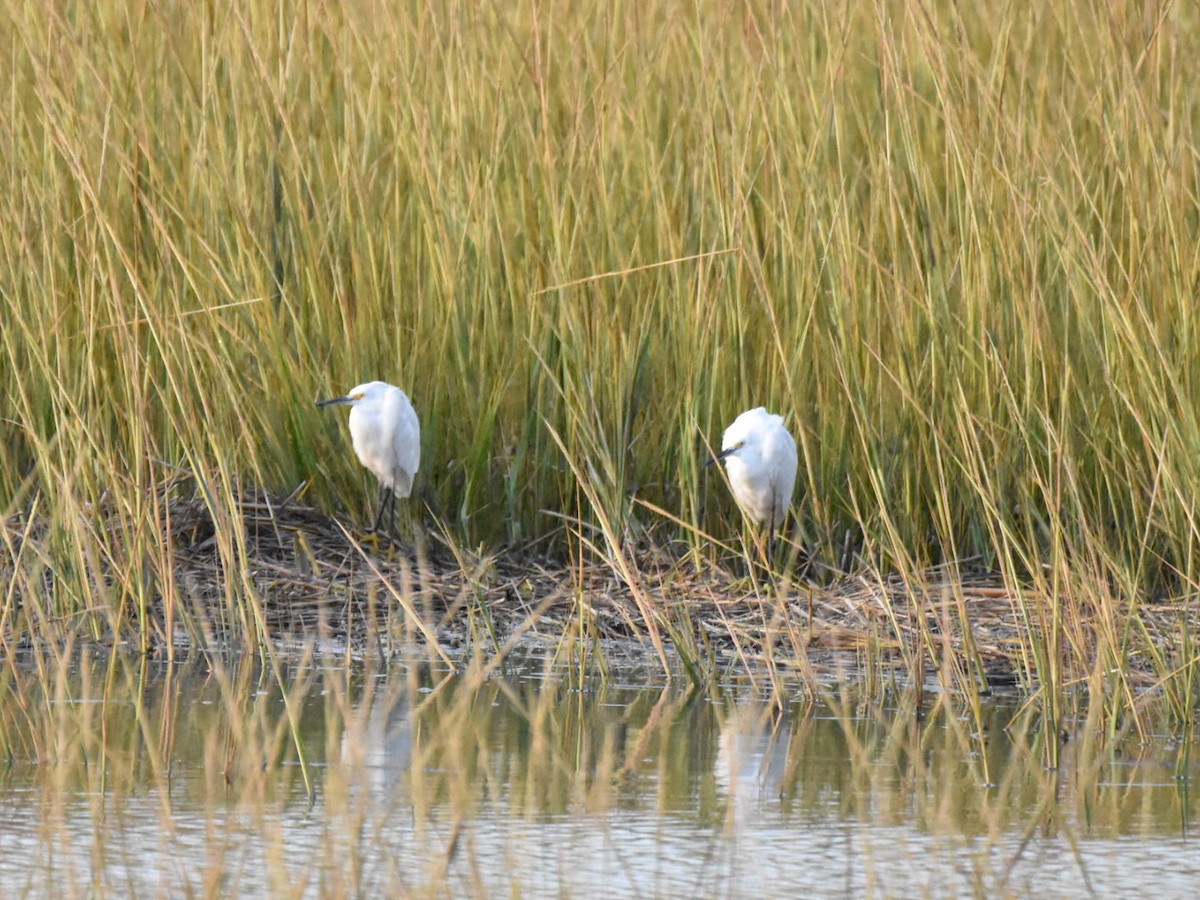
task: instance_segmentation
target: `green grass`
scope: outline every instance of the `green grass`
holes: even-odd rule
[[[299,5],[9,4],[0,11],[8,51],[0,77],[0,317],[0,509],[11,518],[5,626],[127,631],[175,589],[155,486],[185,469],[202,484],[216,521],[228,523],[241,484],[287,493],[309,481],[307,501],[362,518],[366,479],[350,454],[342,417],[318,412],[311,401],[376,376],[403,386],[423,419],[423,484],[461,546],[580,553],[559,512],[622,542],[647,527],[709,553],[686,524],[729,535],[737,522],[719,479],[703,473],[704,448],[740,410],[761,403],[784,414],[801,447],[797,528],[820,562],[837,565],[848,529],[872,570],[907,573],[968,557],[1054,602],[1030,607],[1029,668],[1052,684],[1062,654],[1081,649],[1089,672],[1121,667],[1136,634],[1139,597],[1193,597],[1200,571],[1197,279],[1200,275],[1197,134],[1200,123],[1200,14],[1189,5],[804,3],[389,5],[316,1]],[[253,586],[238,576],[241,536],[230,526],[220,536],[230,614],[255,631]],[[1185,657],[1160,660],[1165,681],[1192,670],[1195,638],[1182,634]],[[1102,634],[1086,647],[1070,646],[1083,606]],[[32,521],[42,537],[35,551],[15,538]],[[637,500],[671,511],[685,526],[662,519]]]

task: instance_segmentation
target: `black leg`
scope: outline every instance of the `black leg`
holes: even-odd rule
[[[377,512],[373,524],[367,533],[372,533],[377,532],[381,523],[389,492],[387,488],[381,485],[377,507]]]
[[[768,524],[767,563],[768,573],[770,573],[774,558],[775,539],[776,531],[775,521],[777,510],[773,500],[770,518]]]
[[[396,493],[394,487],[388,489],[388,496],[391,504],[388,536],[393,539],[395,538]],[[394,485],[400,470],[396,469],[392,472],[393,485]]]

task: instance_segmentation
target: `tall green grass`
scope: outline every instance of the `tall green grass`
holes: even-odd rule
[[[797,3],[312,3],[301,4],[7,3],[0,12],[8,52],[0,72],[0,317],[0,507],[15,523],[6,536],[31,625],[84,620],[94,632],[133,625],[152,599],[177,592],[154,487],[184,469],[200,482],[217,521],[231,524],[239,487],[252,482],[285,493],[308,480],[307,501],[362,517],[367,480],[351,456],[341,419],[315,410],[312,400],[374,377],[401,384],[422,416],[424,487],[462,545],[566,552],[578,530],[604,522],[605,534],[695,537],[635,502],[642,499],[710,531],[737,527],[720,480],[702,471],[705,447],[741,409],[762,403],[785,414],[801,446],[797,537],[826,565],[837,566],[848,529],[867,563],[885,573],[972,558],[1055,602],[1023,610],[1045,642],[1029,648],[1029,668],[1048,680],[1068,638],[1060,611],[1107,596],[1114,604],[1100,648],[1119,668],[1132,636],[1128,605],[1149,594],[1192,596],[1199,575],[1200,365],[1196,322],[1200,15],[1190,4]],[[238,580],[239,536],[232,526],[221,538],[230,606],[253,628],[252,586]],[[16,535],[31,520],[47,538],[22,552]]]

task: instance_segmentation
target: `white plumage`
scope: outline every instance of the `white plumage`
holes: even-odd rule
[[[420,429],[417,415],[407,396],[398,387],[379,381],[374,381],[356,386],[344,396],[318,402],[318,406],[345,404],[352,407],[348,423],[354,449],[361,464],[378,478],[380,485],[380,503],[373,530],[378,528],[389,498],[392,506],[392,525],[394,525],[396,497],[409,497],[420,460]]]
[[[768,413],[765,408],[759,407],[742,413],[724,432],[721,451],[716,458],[724,460],[731,489],[736,501],[747,517],[757,525],[767,527],[772,533],[782,525],[791,503],[798,463],[798,456],[795,441],[784,425],[782,416]]]

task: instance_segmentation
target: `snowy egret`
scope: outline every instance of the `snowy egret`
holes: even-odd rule
[[[765,408],[759,407],[742,413],[723,433],[721,452],[711,461],[724,460],[732,494],[742,511],[755,525],[769,530],[768,549],[773,544],[775,531],[783,524],[791,502],[798,463],[796,444],[790,433],[786,430],[782,416],[768,413]]]
[[[420,460],[420,431],[418,417],[408,397],[398,387],[379,381],[374,381],[355,386],[347,395],[317,402],[318,407],[343,404],[352,406],[348,423],[354,449],[361,464],[378,478],[380,485],[379,508],[371,531],[378,530],[389,498],[391,502],[390,528],[394,530],[396,497],[409,497]]]

